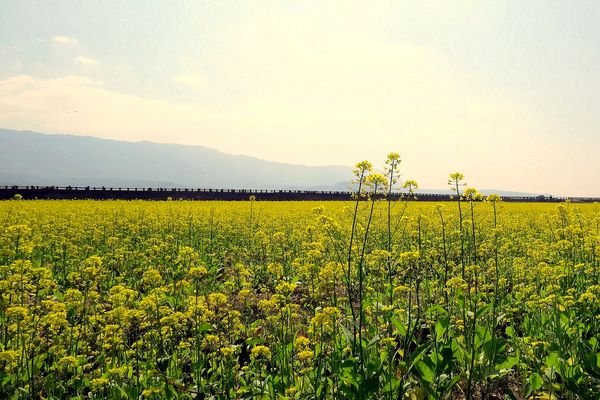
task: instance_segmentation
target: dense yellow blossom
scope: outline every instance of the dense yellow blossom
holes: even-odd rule
[[[472,377],[472,396],[502,396],[506,387],[519,388],[516,397],[541,397],[553,390],[554,398],[593,398],[600,388],[597,377],[600,320],[598,272],[600,207],[596,204],[514,204],[491,195],[483,203],[477,190],[461,190],[464,176],[454,173],[452,182],[463,192],[449,204],[418,203],[407,197],[389,204],[391,225],[388,230],[387,184],[413,191],[417,182],[400,180],[399,156],[392,154],[384,175],[371,175],[374,166],[367,162],[357,164],[356,179],[363,184],[357,203],[323,202],[272,203],[260,201],[260,194],[251,202],[0,201],[0,398],[237,398],[400,398],[463,398]]]

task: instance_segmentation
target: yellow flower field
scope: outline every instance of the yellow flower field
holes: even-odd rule
[[[597,399],[600,392],[600,204],[533,204],[504,203],[494,196],[482,202],[476,193],[467,191],[462,199],[446,203],[422,203],[408,196],[396,203],[364,197],[355,202],[0,201],[0,398],[127,398],[220,399],[257,398],[269,399],[538,398]]]

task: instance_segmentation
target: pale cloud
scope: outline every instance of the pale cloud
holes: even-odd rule
[[[102,83],[84,76],[69,76],[58,79],[38,79],[24,74],[0,80],[0,126],[20,129],[27,124],[32,130],[95,135],[101,137],[116,139],[193,142],[188,135],[201,126],[210,127],[211,121],[217,117],[189,105],[178,105],[164,101],[123,94],[106,89]],[[123,131],[127,133],[126,137],[122,136]]]
[[[55,36],[52,38],[52,42],[56,44],[67,45],[74,45],[78,44],[78,40],[76,38],[72,38],[72,37],[57,35],[59,36]]]
[[[94,66],[98,64],[99,63],[95,60],[87,57],[81,56],[77,56],[79,57],[75,57],[73,60],[74,63],[83,66]]]
[[[171,79],[175,82],[182,85],[191,87],[197,89],[202,88],[206,84],[207,80],[206,76],[196,75],[176,75]]]

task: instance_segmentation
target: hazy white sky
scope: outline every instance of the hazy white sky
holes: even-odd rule
[[[463,171],[469,184],[477,187],[576,195],[600,195],[600,1],[460,1],[413,1],[377,2],[331,1],[280,2],[258,1],[18,1],[0,0],[0,127],[55,133],[70,133],[133,141],[142,140],[205,145],[228,153],[252,155],[266,159],[315,165],[346,164],[367,158],[379,165],[388,151],[401,152],[405,177],[415,178],[423,187],[444,188],[450,171]]]

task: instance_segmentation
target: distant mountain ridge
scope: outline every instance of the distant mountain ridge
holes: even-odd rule
[[[167,187],[253,189],[335,190],[342,191],[351,190],[352,167],[346,166],[309,166],[268,161],[244,155],[232,155],[198,145],[185,145],[148,142],[128,142],[85,136],[54,134],[44,134],[35,132],[0,129],[0,185],[36,185],[130,187]],[[498,190],[481,190],[483,194],[495,193],[506,196],[532,196],[536,194]],[[436,189],[420,189],[417,193],[448,194],[450,190]]]
[[[23,185],[58,185],[144,187],[185,187],[267,189],[324,189],[350,179],[352,172],[351,167],[337,166],[309,166],[267,161],[245,155],[229,155],[206,147],[148,142],[127,142],[83,136],[54,134],[50,135],[27,131],[19,131],[0,129],[0,185],[18,184]]]

